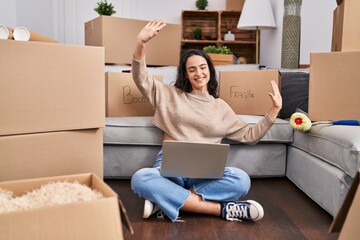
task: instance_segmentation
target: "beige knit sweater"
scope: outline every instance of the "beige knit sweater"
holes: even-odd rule
[[[187,93],[183,92],[175,87],[158,81],[152,76],[148,74],[146,66],[145,58],[139,61],[133,58],[132,65],[132,73],[134,81],[139,89],[155,109],[155,111],[153,123],[159,128],[173,138],[180,141],[190,141],[216,143],[220,143],[223,138],[226,138],[248,144],[255,144],[264,136],[273,124],[273,120],[267,115],[263,118],[255,125],[249,125],[241,121],[226,102],[219,98],[214,98],[211,94],[197,92]]]

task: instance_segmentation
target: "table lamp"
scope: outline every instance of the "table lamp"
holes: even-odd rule
[[[276,26],[270,0],[245,0],[241,14],[239,20],[237,27],[239,29],[243,29],[256,30],[256,64],[260,63],[259,62],[259,29],[266,29],[275,28]]]

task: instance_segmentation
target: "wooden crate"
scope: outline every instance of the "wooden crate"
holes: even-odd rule
[[[218,40],[218,25],[219,15],[218,11],[183,11],[182,18],[182,39],[186,40],[190,40],[195,39],[193,31],[198,27],[202,29],[202,40]]]
[[[209,57],[211,58],[214,65],[220,65],[233,64],[233,55],[231,54],[220,54],[208,53]]]

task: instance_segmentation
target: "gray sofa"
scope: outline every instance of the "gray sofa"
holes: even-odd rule
[[[321,124],[312,127],[310,131],[306,133],[294,131],[294,141],[288,145],[286,176],[315,201],[332,215],[335,216],[341,205],[349,188],[353,178],[360,167],[360,126],[345,126],[325,124]]]
[[[282,92],[284,104],[284,108],[273,126],[265,137],[256,145],[246,145],[224,139],[224,142],[230,143],[230,154],[227,165],[238,167],[246,171],[252,177],[287,177],[305,193],[333,216],[335,216],[340,207],[354,176],[360,167],[360,126],[339,126],[324,124],[313,126],[309,132],[305,133],[293,130],[286,119],[299,107],[307,111],[307,98],[308,74],[293,72],[289,74],[282,72]],[[104,132],[104,178],[131,178],[132,174],[140,168],[152,166],[155,157],[161,147],[162,137],[162,132],[152,124],[152,117],[133,117],[113,118],[107,117]],[[259,116],[238,115],[238,117],[249,124],[253,124],[259,120]],[[297,96],[295,101],[293,96]]]
[[[130,178],[134,172],[143,167],[151,167],[155,158],[161,147],[163,134],[159,129],[152,124],[152,117],[133,117],[111,118],[106,118],[106,126],[104,130],[104,174],[105,178]],[[228,165],[238,167],[244,170],[253,177],[262,177],[285,176],[286,170],[286,158],[287,144],[291,143],[293,139],[293,130],[286,120],[278,119],[271,129],[257,145],[246,145],[224,139],[224,141],[231,144],[228,161]],[[253,124],[258,121],[261,117],[255,116],[240,115],[239,118],[244,121]]]

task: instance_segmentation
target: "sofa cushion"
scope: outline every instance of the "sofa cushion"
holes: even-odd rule
[[[283,119],[290,118],[291,116],[298,108],[305,112],[308,112],[308,103],[309,81],[309,71],[287,71],[281,70],[281,93],[283,101],[283,105],[279,116]]]
[[[162,145],[163,134],[161,130],[152,124],[153,117],[107,117],[104,132],[104,144],[109,144],[132,145]]]
[[[319,124],[312,127],[310,131],[306,133],[298,131],[295,131],[294,136],[294,141],[292,145],[337,167],[342,170],[351,177],[354,177],[360,167],[360,126],[348,126],[325,124]]]
[[[153,117],[123,117],[119,118],[115,117],[106,117],[106,126],[104,130],[104,144],[139,145],[151,145],[160,146],[162,143],[162,139],[163,135],[162,131],[152,124]],[[265,142],[288,143],[293,141],[293,130],[287,120],[277,119],[275,123],[268,133],[261,139],[261,142]],[[243,121],[253,125],[263,117],[259,116],[239,115],[238,117]],[[232,144],[242,144],[234,141],[225,140],[223,141]]]

